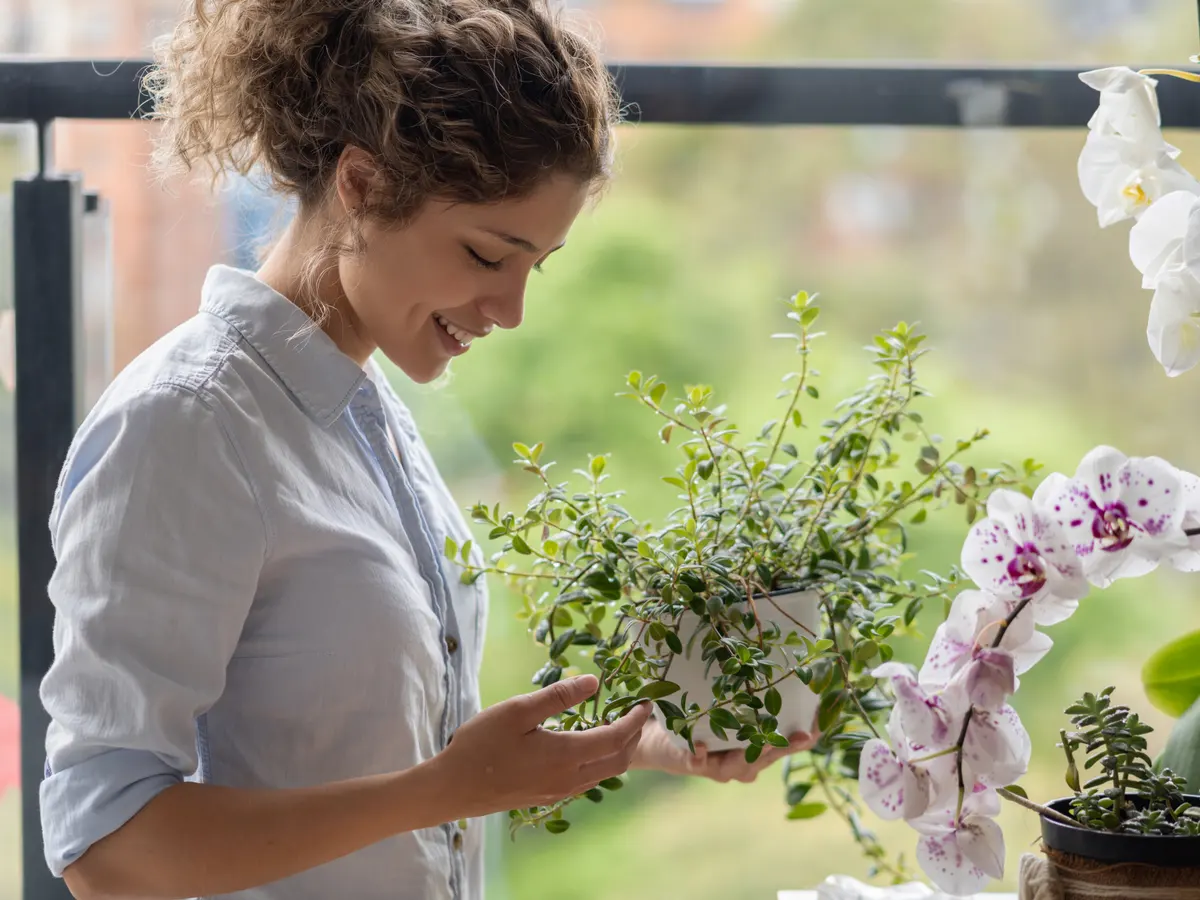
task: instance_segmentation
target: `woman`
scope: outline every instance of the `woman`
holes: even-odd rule
[[[590,675],[479,712],[478,676],[487,603],[482,586],[463,586],[437,553],[448,535],[462,542],[469,533],[404,408],[370,359],[378,349],[416,382],[429,382],[484,336],[520,325],[528,275],[563,245],[572,222],[607,175],[618,107],[597,51],[536,0],[199,0],[165,45],[149,81],[163,125],[161,155],[189,167],[267,172],[300,210],[256,274],[217,266],[206,281],[199,314],[143,354],[121,374],[82,426],[65,464],[51,526],[58,565],[49,589],[57,611],[54,660],[41,694],[52,719],[41,802],[48,863],[78,898],[179,898],[220,895],[295,900],[481,897],[481,829],[466,819],[566,798],[632,766],[750,781],[771,756],[750,767],[739,754],[683,754],[672,747],[644,704],[613,725],[586,733],[554,734],[538,724],[595,693]]]

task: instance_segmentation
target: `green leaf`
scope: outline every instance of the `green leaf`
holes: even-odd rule
[[[838,716],[847,698],[848,694],[846,690],[842,689],[822,696],[819,706],[818,717],[818,726],[822,732],[826,732]]]
[[[824,813],[828,808],[826,804],[817,802],[808,803],[802,802],[793,806],[786,816],[790,820],[801,820],[814,818]]]
[[[552,834],[560,834],[567,831],[570,827],[570,823],[564,819],[555,819],[546,822],[545,827],[547,831]]]
[[[679,488],[683,490],[687,490],[687,484],[681,478],[669,476],[661,479],[668,484]]]
[[[606,778],[598,784],[603,789],[610,791],[614,791],[619,790],[625,786],[625,782],[619,777]]]
[[[518,553],[524,555],[529,555],[533,552],[526,541],[519,535],[513,535],[512,538],[513,549]]]
[[[549,653],[550,657],[555,658],[559,656],[571,645],[576,633],[574,629],[568,629],[557,636],[550,647]]]
[[[765,736],[766,742],[777,748],[787,748],[789,743],[786,737],[777,733],[767,733]]]
[[[651,390],[650,395],[652,401],[657,405],[661,404],[661,402],[667,391],[667,385],[664,383],[659,383]]]
[[[637,695],[639,699],[648,699],[655,700],[672,695],[680,691],[679,685],[668,681],[658,681],[649,683],[643,686]]]
[[[766,710],[773,716],[778,716],[782,708],[782,699],[780,693],[776,688],[772,687],[767,690],[764,699]]]
[[[745,752],[745,759],[747,763],[752,764],[756,762],[761,755],[763,750],[762,746],[754,744],[747,746]]]
[[[1200,785],[1200,701],[1197,701],[1175,724],[1169,736],[1164,749],[1156,765],[1157,768],[1165,767],[1186,779],[1188,792],[1194,793]]]
[[[650,544],[645,541],[640,541],[637,546],[638,554],[643,558],[650,560],[654,559],[654,554]]]
[[[740,728],[741,724],[733,714],[723,707],[715,707],[709,711],[709,723],[725,729],[735,730]]]
[[[668,423],[662,427],[659,433],[659,437],[664,444],[669,443],[673,432],[674,427],[674,423]]]
[[[681,640],[677,634],[673,632],[668,632],[664,638],[665,642],[674,654],[681,654],[683,651],[683,645]]]
[[[1013,784],[1015,785],[1009,785],[1005,790],[1024,799],[1029,799],[1026,790],[1019,785]]]
[[[606,464],[606,460],[604,456],[597,456],[592,458],[590,465],[590,469],[592,476],[597,478],[603,473]]]
[[[454,539],[448,536],[446,536],[444,552],[446,557],[452,560],[457,558],[458,554],[458,546]]]
[[[531,458],[531,450],[527,445],[518,442],[512,445],[514,451],[521,459],[525,459],[527,460]]]
[[[1142,679],[1147,698],[1156,708],[1170,716],[1178,718],[1184,715],[1200,697],[1200,630],[1185,635],[1163,646],[1148,659],[1142,669]]]

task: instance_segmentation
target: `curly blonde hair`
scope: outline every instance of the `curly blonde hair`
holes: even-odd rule
[[[192,0],[190,11],[156,49],[156,64],[146,76],[146,87],[155,101],[154,118],[162,122],[155,160],[164,169],[207,167],[212,173],[264,171],[278,190],[299,198],[302,210],[316,207],[328,196],[343,149],[353,145],[374,156],[382,185],[371,193],[369,213],[387,221],[403,222],[431,198],[482,204],[527,194],[549,173],[568,173],[592,184],[602,184],[610,173],[613,128],[620,116],[614,85],[593,43],[541,0]]]

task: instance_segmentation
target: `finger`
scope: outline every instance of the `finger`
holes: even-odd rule
[[[592,728],[584,731],[560,732],[546,735],[545,739],[552,742],[564,763],[579,768],[587,764],[609,759],[618,756],[629,746],[636,747],[643,734],[645,725],[650,713],[649,703],[643,703],[632,709],[624,716],[613,723]]]
[[[579,777],[589,782],[598,782],[606,778],[618,776],[627,772],[642,736],[641,731],[637,731],[618,751],[602,758],[584,763],[579,769]]]
[[[798,732],[788,735],[789,746],[786,753],[795,753],[811,749],[815,745],[820,735],[816,733]]]
[[[600,685],[595,675],[584,675],[557,682],[544,689],[516,698],[515,702],[520,710],[521,723],[527,731],[533,730],[548,718],[560,714],[593,696]]]
[[[720,764],[720,772],[725,781],[737,780],[744,781],[748,778],[752,780],[757,774],[746,760],[743,751],[734,750],[724,754]]]

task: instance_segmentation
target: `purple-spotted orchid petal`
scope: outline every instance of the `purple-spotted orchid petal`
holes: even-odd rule
[[[889,679],[896,698],[895,714],[899,717],[898,726],[910,744],[926,748],[940,749],[954,743],[958,734],[954,731],[967,709],[966,696],[958,692],[929,693],[921,687],[912,668],[897,662],[889,662],[877,667],[871,674],[878,679]]]
[[[864,803],[883,820],[912,819],[924,814],[929,807],[933,792],[933,784],[929,772],[923,768],[909,764],[904,757],[908,752],[898,753],[882,739],[871,739],[865,744],[860,758],[859,775],[859,790]]]
[[[917,858],[922,869],[940,890],[955,896],[969,895],[981,891],[991,879],[1002,878],[1005,847],[1002,831],[993,818],[1000,812],[995,792],[977,784],[975,790],[964,798],[961,811],[956,816],[957,804],[929,813],[911,823],[923,836],[918,844]]]
[[[1130,459],[1114,448],[1103,446],[1095,448],[1082,460],[1074,479],[1052,474],[1035,492],[1034,502],[1059,521],[1068,536],[1088,579],[1098,587],[1106,587],[1119,578],[1140,576],[1154,569],[1161,559],[1187,547],[1183,529],[1183,490],[1176,470],[1166,462],[1154,457]]]
[[[967,731],[962,752],[964,778],[971,783],[981,783],[994,788],[1004,787],[1017,782],[1027,772],[1031,754],[1031,739],[1015,710],[1008,705],[992,710],[975,708]]]
[[[992,710],[1001,708],[1016,689],[1015,663],[1012,654],[1001,648],[984,648],[976,651],[962,672],[963,685],[968,699],[977,709]]]
[[[1021,598],[1037,597],[1045,592],[1067,602],[1075,601],[1087,594],[1088,586],[1081,567],[1062,528],[1053,517],[1037,509],[1029,498],[1017,492],[1003,489],[993,493],[988,500],[988,518],[976,524],[969,533],[962,550],[962,567],[980,588],[994,593]]]
[[[975,590],[960,592],[953,602],[948,616],[935,633],[919,676],[919,684],[929,692],[945,687],[971,659],[977,647],[990,647],[1003,624],[1017,609],[1020,600]],[[1048,637],[1035,630],[1033,610],[1028,606],[1009,623],[999,646],[1013,655],[1015,674],[1021,674],[1029,669],[1047,653],[1053,643]]]
[[[1172,555],[1168,561],[1173,568],[1185,572],[1200,572],[1200,535],[1186,536],[1186,530],[1200,530],[1200,476],[1177,469],[1177,474],[1180,479],[1183,496],[1183,520],[1182,525],[1189,545]]]

